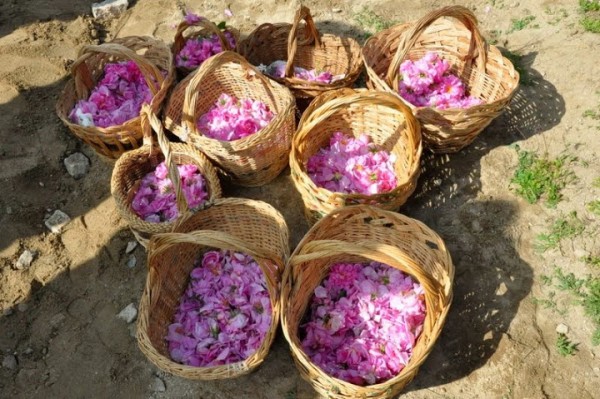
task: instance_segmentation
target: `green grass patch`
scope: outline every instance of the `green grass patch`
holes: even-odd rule
[[[558,336],[555,345],[557,350],[559,354],[566,357],[567,356],[574,355],[578,350],[578,344],[573,342],[564,334],[558,334]]]
[[[598,0],[591,0],[593,1],[587,0],[579,0],[579,3],[581,11],[586,12],[596,11],[600,11],[600,1]]]
[[[584,257],[581,260],[586,264],[589,266],[599,267],[600,269],[600,256],[589,255]]]
[[[374,34],[378,32],[389,28],[395,24],[395,21],[386,19],[377,14],[371,10],[367,8],[363,8],[360,12],[354,14],[354,18],[355,22],[359,24],[363,28],[369,32],[365,32],[364,37],[367,38]]]
[[[519,161],[518,166],[511,181],[515,188],[516,193],[532,204],[544,197],[547,207],[555,207],[562,198],[561,191],[566,185],[566,184],[574,179],[574,173],[566,168],[575,158],[566,155],[551,160],[547,156],[541,157],[532,152],[520,150],[519,146],[515,146],[518,153]]]
[[[600,200],[596,200],[586,204],[586,209],[590,212],[596,215],[600,216]]]
[[[600,0],[580,0],[579,3],[583,16],[581,20],[581,24],[585,30],[594,33],[600,33]]]
[[[594,120],[600,120],[600,112],[592,109],[587,109],[589,110],[585,110],[582,115],[583,117],[590,118]]]
[[[600,33],[600,17],[595,17],[587,16],[583,18],[582,17],[581,23],[584,29],[592,33]]]
[[[511,26],[508,32],[509,33],[522,30],[530,26],[532,22],[536,19],[536,17],[532,15],[528,15],[523,18],[517,19],[511,19]]]
[[[546,234],[541,234],[537,236],[536,248],[541,252],[558,247],[561,241],[566,238],[572,238],[579,235],[584,231],[585,227],[582,221],[577,216],[576,212],[572,211],[568,216],[559,218],[552,224],[550,232]]]

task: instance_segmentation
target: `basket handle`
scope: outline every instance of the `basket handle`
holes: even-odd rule
[[[173,161],[172,156],[171,145],[164,132],[163,125],[148,104],[143,104],[141,111],[141,119],[142,129],[144,133],[144,144],[149,144],[152,150],[152,129],[156,132],[159,147],[165,158],[165,163],[168,169],[168,174],[175,190],[176,202],[180,217],[188,212],[189,207],[182,188],[180,175],[178,171],[177,164]],[[148,142],[146,142],[149,135]]]
[[[94,87],[95,83],[93,82],[89,68],[85,62],[93,53],[103,53],[135,62],[146,82],[149,89],[154,97],[158,92],[164,80],[160,70],[152,63],[144,57],[127,47],[116,43],[106,43],[99,45],[92,45],[84,46],[80,51],[77,58],[72,67],[72,75],[74,76],[76,93],[81,98],[88,98],[90,90]]]
[[[353,104],[376,105],[382,105],[397,109],[402,113],[408,125],[412,125],[414,129],[420,132],[420,126],[409,107],[404,104],[397,96],[387,93],[372,91],[345,88],[337,90],[329,91],[315,98],[305,111],[298,125],[299,126],[293,138],[292,152],[289,161],[302,170],[304,166],[299,165],[299,156],[298,152],[303,152],[307,144],[307,136],[314,128],[323,123],[336,112]],[[333,192],[330,198],[333,202],[339,200],[346,198],[362,198],[362,195],[352,195],[337,193]],[[415,154],[408,153],[409,163],[412,164]]]
[[[459,20],[471,33],[471,40],[469,50],[465,60],[468,64],[472,63],[474,59],[477,59],[478,67],[482,73],[485,73],[486,61],[486,43],[481,34],[477,26],[477,20],[474,14],[468,8],[461,6],[448,6],[438,10],[434,10],[415,22],[403,36],[399,43],[397,50],[388,68],[386,79],[387,83],[397,91],[398,89],[398,77],[400,65],[407,55],[410,50],[414,47],[419,37],[433,22],[442,17],[452,17]]]
[[[189,75],[183,82],[188,81],[185,91],[181,120],[183,127],[190,132],[196,131],[195,123],[198,117],[196,107],[200,96],[203,95],[201,88],[201,84],[209,74],[221,66],[228,63],[234,63],[239,65],[246,70],[248,76],[256,77],[268,86],[272,86],[271,81],[240,55],[234,52],[229,51],[225,51],[211,57],[202,63],[200,67],[193,73]]]
[[[218,28],[218,26],[211,21],[201,16],[200,20],[191,24],[184,20],[178,25],[176,34],[175,34],[173,47],[174,55],[177,55],[185,45],[186,40],[183,36],[183,33],[189,28],[195,26],[201,27],[202,29],[201,34],[204,31],[217,35],[218,38],[224,50],[229,51],[234,50],[230,45],[222,30]]]
[[[299,42],[298,41],[297,32],[300,21],[304,20],[306,23],[307,36],[300,43],[300,45],[306,45],[314,42],[316,46],[321,46],[320,35],[316,27],[308,7],[301,5],[296,12],[288,38],[288,43],[287,52],[288,58],[286,62],[285,75],[288,78],[292,76],[293,72],[293,60],[294,60]]]
[[[244,253],[255,258],[260,258],[275,261],[276,272],[274,276],[277,281],[274,282],[279,282],[282,271],[280,265],[284,265],[285,260],[279,255],[262,249],[258,250],[248,247],[244,241],[230,234],[224,232],[213,230],[198,230],[185,233],[172,232],[168,233],[154,234],[151,239],[147,252],[156,255],[166,250],[172,245],[185,243],[223,249],[230,249]],[[265,273],[268,279],[270,273]]]

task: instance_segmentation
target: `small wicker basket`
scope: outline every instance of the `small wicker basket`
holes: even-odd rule
[[[161,41],[150,37],[131,36],[116,39],[109,43],[85,46],[80,50],[78,58],[72,66],[72,78],[67,83],[57,102],[56,111],[59,117],[74,135],[90,146],[100,155],[109,159],[116,159],[125,152],[132,149],[139,148],[142,143],[143,135],[139,116],[131,119],[122,124],[104,128],[100,127],[88,127],[73,123],[68,116],[71,111],[79,100],[87,99],[91,91],[103,76],[106,63],[128,60],[134,61],[142,73],[153,95],[150,105],[154,113],[158,113],[175,77],[175,72],[172,55],[168,46]],[[166,76],[161,73],[166,71]]]
[[[421,222],[400,214],[365,205],[357,205],[336,210],[315,224],[301,241],[291,256],[284,274],[282,290],[282,328],[301,376],[310,383],[317,392],[325,397],[339,399],[393,398],[412,380],[431,351],[444,325],[452,298],[452,288],[454,269],[450,256],[441,238]],[[371,261],[382,262],[410,275],[422,285],[425,292],[426,314],[423,330],[416,343],[407,366],[395,377],[377,385],[358,386],[330,376],[313,363],[303,350],[298,332],[315,289],[328,274],[331,265],[340,262],[367,262]]]
[[[326,91],[351,86],[358,77],[362,69],[362,62],[360,56],[360,45],[352,38],[319,33],[308,8],[302,5],[297,11],[292,24],[286,23],[266,23],[259,26],[245,39],[238,46],[240,54],[247,58],[249,62],[255,65],[263,64],[268,65],[277,60],[287,60],[285,78],[272,78],[289,87],[297,98],[311,98]],[[294,66],[310,69],[325,70],[335,75],[345,74],[344,78],[328,84],[303,80],[293,76],[293,70]],[[299,26],[302,19],[307,23],[303,27]]]
[[[155,223],[144,221],[131,208],[132,200],[139,187],[140,180],[147,174],[153,171],[160,162],[165,161],[169,171],[169,177],[174,185],[180,218],[190,211],[181,187],[180,177],[176,165],[189,164],[195,165],[203,176],[207,187],[209,203],[221,197],[221,189],[216,170],[205,156],[190,145],[169,143],[164,133],[161,123],[148,106],[144,105],[142,109],[142,123],[145,133],[145,145],[138,149],[127,152],[118,159],[113,170],[111,182],[111,192],[121,215],[128,223],[138,242],[146,247],[152,234],[170,232],[177,221]],[[156,130],[159,148],[153,143],[152,129]]]
[[[216,34],[224,51],[235,51],[237,48],[231,48],[229,42],[221,29],[211,21],[202,17],[198,22],[190,23],[184,20],[178,25],[172,48],[175,58],[183,48],[188,39],[195,39]],[[197,68],[177,67],[178,77],[182,79]],[[230,32],[235,39],[236,47],[239,42],[239,31],[232,27],[227,27],[226,30]],[[194,26],[200,28],[199,30],[193,30]]]
[[[421,123],[425,146],[437,153],[449,153],[458,151],[471,143],[482,130],[492,122],[505,108],[512,98],[518,85],[519,75],[509,60],[503,57],[497,48],[486,43],[477,27],[477,19],[471,11],[461,6],[450,6],[432,12],[417,21],[392,27],[373,36],[364,45],[362,55],[368,76],[368,88],[391,92],[398,95],[399,67],[403,61],[419,59],[431,50],[450,62],[453,72],[465,83],[470,95],[480,98],[485,103],[465,109],[450,109],[442,110],[430,107],[415,107],[407,101],[403,100],[413,111]]]
[[[236,183],[245,186],[261,186],[275,178],[287,165],[291,142],[295,126],[295,101],[289,90],[276,82],[269,80],[237,53],[229,52],[222,52],[205,61],[195,72],[189,75],[174,88],[165,111],[165,126],[184,142],[189,142],[201,151],[216,164]],[[198,118],[210,110],[223,92],[239,99],[250,98],[264,102],[274,114],[272,121],[265,127],[252,135],[233,141],[222,141],[204,136],[195,124]]]
[[[173,232],[154,236],[150,242],[148,253],[149,271],[145,288],[140,304],[137,334],[139,347],[149,360],[163,370],[181,377],[199,380],[207,380],[233,378],[249,373],[263,362],[275,336],[280,316],[280,284],[282,270],[289,255],[288,242],[288,231],[285,221],[279,212],[264,202],[242,199],[227,198],[215,201],[213,205],[182,222]],[[166,341],[167,329],[172,321],[179,299],[186,288],[196,259],[205,252],[215,248],[239,251],[252,256],[265,274],[272,307],[272,319],[270,328],[261,346],[256,353],[243,361],[217,367],[195,367],[179,364],[170,359]]]
[[[420,173],[420,159],[422,151],[421,137],[419,124],[408,107],[403,104],[398,97],[388,93],[363,90],[341,89],[317,96],[304,113],[293,140],[290,158],[291,175],[296,188],[300,193],[304,202],[306,219],[311,224],[333,210],[347,205],[368,204],[391,210],[397,210],[415,190],[418,177]],[[368,134],[374,143],[397,157],[395,168],[398,184],[394,190],[379,194],[348,194],[332,192],[315,184],[308,175],[306,168],[307,161],[323,147],[329,144],[330,138],[336,130],[357,137],[364,133]]]

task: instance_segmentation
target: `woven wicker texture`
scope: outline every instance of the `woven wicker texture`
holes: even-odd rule
[[[309,9],[302,5],[297,11],[292,24],[286,23],[266,23],[259,26],[245,39],[238,45],[238,51],[243,55],[254,65],[264,64],[268,65],[277,60],[286,60],[286,76],[282,78],[273,78],[291,89],[296,97],[301,98],[313,97],[325,91],[351,86],[358,77],[362,69],[362,62],[360,58],[360,46],[354,39],[327,34],[320,34],[316,28]],[[329,84],[307,81],[292,76],[294,66],[310,69],[325,70],[335,75],[345,74],[344,78]],[[299,26],[302,19],[306,22],[304,26]]]
[[[194,145],[222,169],[235,183],[245,186],[261,186],[275,178],[287,166],[291,140],[295,126],[295,101],[290,91],[285,87],[267,78],[238,54],[231,52],[223,52],[208,59],[193,73],[189,75],[174,88],[165,111],[165,126],[181,139]],[[261,101],[268,105],[274,115],[273,119],[266,127],[251,135],[235,141],[222,141],[204,136],[197,128],[196,121],[211,108],[222,93],[242,99],[249,98]]]
[[[216,33],[223,49],[229,51],[235,51],[237,48],[231,48],[223,32],[214,23],[207,19],[204,18],[191,24],[184,20],[178,25],[172,48],[174,57],[183,49],[187,40],[205,37],[209,37]],[[176,67],[179,77],[184,77],[197,68]],[[225,29],[228,31],[234,36],[236,45],[239,42],[239,30],[229,26]]]
[[[285,336],[290,345],[293,357],[302,377],[310,383],[317,392],[327,398],[389,398],[398,394],[414,377],[430,352],[443,327],[451,303],[454,268],[449,254],[441,238],[421,222],[399,214],[366,205],[357,205],[336,210],[313,226],[299,244],[290,258],[283,277],[282,294],[282,328]],[[351,384],[327,375],[303,352],[298,332],[315,289],[327,275],[331,265],[340,262],[367,262],[372,260],[387,264],[409,274],[421,283],[425,291],[426,315],[423,331],[417,341],[408,364],[397,376],[383,383],[364,387]]]
[[[182,191],[177,165],[188,164],[196,165],[205,179],[209,203],[221,197],[221,189],[216,170],[205,156],[190,145],[170,143],[166,137],[161,123],[148,106],[144,104],[141,115],[141,121],[145,134],[145,145],[140,148],[125,153],[116,161],[111,180],[111,192],[121,216],[127,221],[137,240],[145,247],[152,234],[170,232],[177,221],[155,223],[147,222],[140,218],[131,208],[132,200],[139,187],[142,178],[147,174],[153,172],[158,164],[164,160],[168,167],[170,180],[174,183],[179,214],[183,215],[189,211],[187,203]],[[159,148],[155,145],[152,133],[152,128],[157,134]]]
[[[341,89],[323,94],[315,98],[303,115],[293,140],[290,161],[291,174],[296,188],[301,194],[305,207],[305,216],[309,223],[314,223],[321,217],[335,209],[348,205],[361,204],[368,204],[391,210],[397,210],[408,198],[414,192],[420,171],[420,160],[422,149],[420,129],[419,124],[408,107],[396,96],[389,93],[363,90]],[[363,134],[369,135],[374,143],[389,152],[396,155],[395,171],[399,183],[393,191],[374,195],[336,193],[317,186],[310,178],[306,169],[307,161],[322,148],[329,145],[330,138],[336,130],[357,137]]]
[[[72,66],[72,78],[67,83],[57,102],[56,109],[58,116],[74,135],[89,145],[101,155],[108,158],[115,159],[128,150],[139,148],[142,143],[143,135],[139,116],[129,120],[123,124],[107,127],[87,127],[72,123],[68,117],[69,114],[79,100],[87,99],[91,91],[99,80],[103,77],[104,67],[107,63],[129,60],[134,61],[140,69],[153,95],[151,105],[153,112],[158,113],[169,89],[174,81],[175,73],[172,54],[168,46],[156,39],[149,37],[131,36],[116,39],[109,43],[85,46],[80,51],[77,59]],[[161,72],[167,72],[165,77]]]
[[[185,378],[203,380],[232,378],[249,373],[264,361],[276,333],[281,308],[279,286],[284,265],[289,255],[287,226],[280,213],[264,202],[242,199],[225,198],[216,201],[213,205],[183,221],[173,232],[154,236],[150,242],[148,257],[149,271],[145,289],[140,304],[138,324],[138,343],[143,353],[156,365],[163,370]],[[168,326],[172,321],[178,302],[188,283],[190,274],[196,260],[206,251],[214,248],[236,250],[252,256],[265,274],[272,306],[272,323],[263,343],[256,353],[243,361],[217,367],[192,367],[176,363],[170,359],[166,339]]]
[[[362,53],[368,76],[367,84],[369,88],[398,93],[399,73],[400,64],[405,60],[417,60],[431,50],[450,62],[452,69],[466,85],[470,94],[483,100],[484,104],[465,109],[454,109],[440,110],[429,107],[416,107],[406,101],[421,123],[425,146],[437,153],[446,153],[458,151],[471,143],[488,124],[503,111],[510,101],[518,85],[519,76],[510,61],[502,56],[497,48],[486,43],[478,30],[476,16],[469,10],[461,6],[450,6],[432,12],[415,22],[395,26],[379,33],[367,40]]]

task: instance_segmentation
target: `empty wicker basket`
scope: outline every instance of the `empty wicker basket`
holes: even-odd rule
[[[282,289],[282,328],[301,376],[310,383],[317,392],[325,397],[356,399],[395,397],[414,377],[432,349],[446,320],[452,298],[454,269],[450,256],[441,238],[421,222],[399,214],[364,205],[359,205],[336,210],[313,226],[301,241],[291,256],[285,271]],[[299,334],[299,329],[315,289],[328,274],[331,265],[340,262],[367,262],[371,261],[382,262],[412,276],[423,286],[425,293],[426,317],[423,330],[414,347],[412,355],[406,367],[396,376],[382,383],[366,386],[358,386],[330,376],[312,362],[303,350]]]
[[[165,126],[182,140],[195,146],[209,158],[236,183],[245,186],[261,186],[275,178],[286,167],[295,125],[295,99],[287,88],[267,78],[238,54],[231,52],[223,52],[208,59],[193,73],[189,75],[174,88],[165,111]],[[268,125],[252,135],[233,141],[222,141],[207,137],[197,128],[196,121],[211,108],[223,93],[241,99],[250,98],[264,102],[275,115]]]
[[[199,380],[207,380],[233,378],[249,373],[263,362],[273,341],[278,326],[280,311],[280,290],[279,286],[284,265],[289,255],[287,227],[283,218],[274,208],[263,202],[244,199],[227,198],[218,200],[211,206],[187,219],[171,233],[154,236],[150,243],[148,254],[149,271],[145,288],[140,304],[137,334],[139,346],[148,359],[163,370],[181,377]],[[180,364],[171,360],[165,338],[180,298],[186,287],[196,259],[206,251],[218,248],[238,251],[252,256],[265,274],[272,307],[272,319],[269,331],[258,351],[243,361],[222,366],[208,367],[194,367]]]
[[[368,76],[368,86],[373,89],[382,90],[398,94],[399,68],[403,61],[419,59],[431,50],[450,62],[453,71],[466,84],[469,94],[483,100],[483,104],[464,109],[450,109],[442,110],[430,107],[416,107],[406,101],[421,123],[425,146],[437,153],[446,153],[458,151],[471,143],[482,130],[503,111],[510,101],[518,85],[519,76],[510,61],[502,56],[497,48],[486,43],[478,30],[476,17],[470,10],[461,6],[450,6],[432,12],[417,21],[392,27],[373,36],[365,43],[362,53]]]
[[[149,239],[153,234],[171,231],[177,221],[154,223],[145,221],[132,210],[132,201],[139,187],[140,180],[147,174],[155,170],[156,166],[164,160],[169,170],[169,178],[174,184],[177,201],[177,205],[180,217],[190,211],[185,197],[182,191],[177,165],[188,164],[195,165],[204,177],[208,194],[207,202],[209,203],[221,197],[221,189],[216,170],[205,156],[190,145],[169,143],[164,133],[162,125],[158,119],[145,104],[142,110],[142,124],[145,131],[146,145],[138,149],[127,152],[118,159],[113,170],[111,182],[111,192],[121,215],[128,223],[138,242],[146,247]],[[152,134],[152,128],[157,132],[159,148],[155,145]]]
[[[266,23],[259,26],[245,39],[239,44],[239,52],[247,58],[249,62],[255,65],[268,65],[277,60],[287,60],[285,78],[274,78],[291,89],[297,98],[310,98],[326,91],[351,86],[358,77],[362,69],[362,62],[360,58],[360,46],[353,38],[336,36],[331,34],[320,34],[316,28],[309,9],[303,5],[297,10],[292,24],[286,23]],[[307,81],[293,76],[293,66],[309,69],[326,70],[335,75],[344,74],[343,78],[329,84]],[[299,26],[302,19],[307,23],[303,26]]]
[[[333,210],[347,205],[368,204],[391,210],[397,210],[408,198],[414,192],[420,171],[420,160],[422,149],[420,127],[409,108],[396,96],[389,93],[363,90],[341,89],[317,96],[304,113],[294,137],[290,157],[291,174],[296,188],[300,193],[304,202],[306,219],[312,224],[320,218]],[[397,186],[391,191],[378,194],[348,194],[332,192],[315,184],[308,175],[306,167],[308,160],[323,147],[329,145],[330,138],[336,130],[357,137],[365,132],[373,142],[396,157],[395,167]]]
[[[150,106],[153,112],[158,113],[175,77],[172,54],[168,46],[159,40],[149,37],[130,36],[116,39],[109,43],[85,46],[80,50],[78,58],[72,66],[72,78],[68,82],[59,98],[56,107],[57,114],[74,135],[93,148],[102,156],[111,159],[116,159],[126,151],[140,147],[142,143],[143,135],[139,116],[131,119],[122,124],[104,128],[100,127],[88,127],[73,123],[69,118],[69,114],[79,100],[87,99],[91,91],[103,76],[106,63],[130,60],[134,61],[140,69],[153,95]]]
[[[209,20],[202,18],[194,23],[184,20],[179,24],[174,38],[174,42],[172,47],[175,58],[183,48],[187,40],[210,36],[214,34],[218,37],[222,47],[226,51],[234,51],[237,49],[231,47],[223,32],[219,27]],[[180,78],[182,78],[197,68],[176,67]],[[225,31],[228,31],[233,35],[236,45],[239,41],[239,31],[236,29],[228,26]]]

